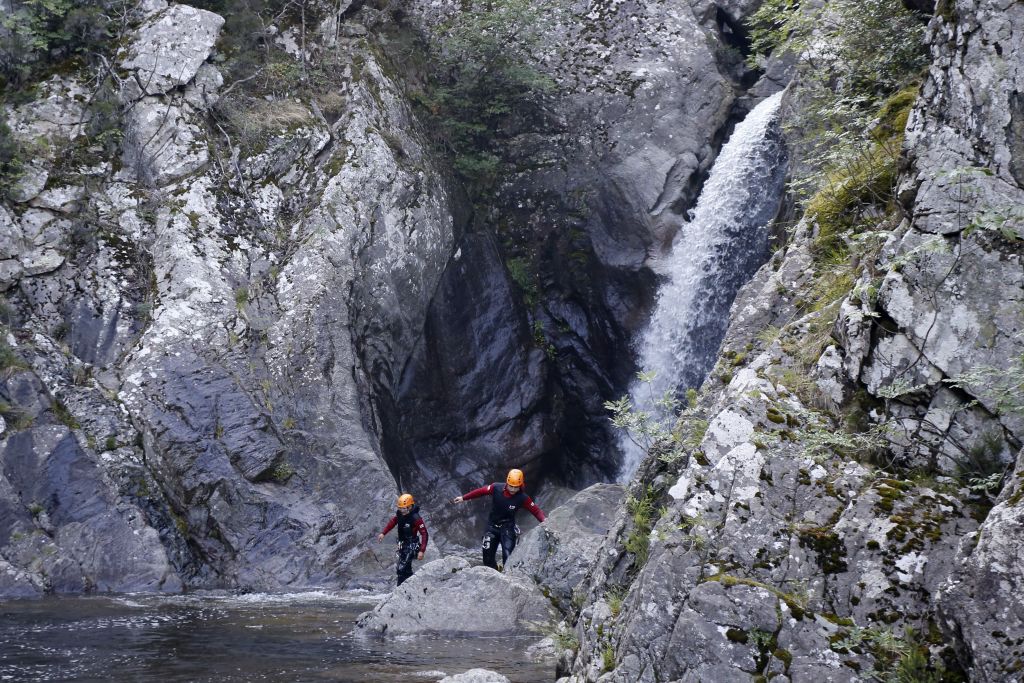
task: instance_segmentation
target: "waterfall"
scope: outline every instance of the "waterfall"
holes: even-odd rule
[[[736,127],[716,161],[689,220],[676,237],[672,251],[659,269],[668,279],[660,288],[653,316],[637,347],[641,370],[656,375],[650,385],[636,381],[630,391],[635,409],[651,413],[659,411],[651,401],[669,391],[679,394],[692,387],[698,387],[712,367],[729,319],[729,310],[738,290],[768,257],[768,225],[776,215],[781,201],[787,158],[777,120],[782,92],[760,102]],[[624,457],[619,480],[627,481],[635,471],[645,453],[625,436],[619,441]]]

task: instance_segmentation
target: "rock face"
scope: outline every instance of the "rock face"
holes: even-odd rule
[[[455,246],[457,228],[449,193],[394,82],[380,70],[364,37],[339,38],[359,70],[340,64],[337,75],[344,99],[329,123],[316,106],[286,100],[251,115],[266,147],[241,160],[226,128],[206,125],[224,80],[210,58],[224,19],[212,13],[182,5],[148,4],[119,67],[125,75],[117,95],[124,110],[124,166],[100,162],[82,134],[81,85],[55,79],[42,91],[44,98],[5,113],[20,140],[46,139],[48,151],[39,158],[47,190],[31,186],[0,210],[4,287],[9,288],[17,382],[31,382],[39,396],[9,384],[3,390],[5,430],[1,443],[10,493],[4,495],[4,585],[19,593],[26,584],[53,591],[238,585],[264,588],[343,583],[351,577],[391,573],[364,547],[392,512],[397,486],[384,459],[368,402],[369,375],[396,375],[406,365],[424,325],[428,305]],[[31,510],[71,495],[67,479],[47,480],[51,489],[26,488],[24,479],[60,460],[91,474],[83,494],[98,527],[81,524],[74,515],[50,523]],[[137,563],[106,567],[74,554],[101,529]],[[60,551],[83,566],[61,578],[23,539],[34,530],[57,538]],[[35,416],[57,411],[63,434]],[[88,198],[75,183],[83,177],[91,184]]]
[[[836,645],[865,637],[858,629],[881,620],[899,634],[905,626],[924,630],[929,624],[930,597],[953,568],[959,538],[977,527],[955,491],[942,491],[876,475],[861,464],[820,458],[799,441],[817,430],[830,429],[778,381],[758,375],[771,367],[767,354],[739,373],[720,394],[699,450],[705,463],[691,462],[676,480],[665,481],[670,502],[650,534],[649,560],[625,589],[614,543],[597,553],[602,559],[587,585],[592,594],[576,625],[586,657],[576,660],[573,680],[629,681],[668,680],[736,680],[752,675],[835,681],[860,680],[857,672],[879,667],[866,648]],[[616,652],[616,668],[603,675],[600,654],[607,647]],[[618,615],[608,604],[621,599]]]
[[[401,82],[405,68],[383,44],[398,28],[431,31],[458,3],[313,3],[308,34],[282,14],[266,36],[281,58],[256,81],[224,82],[235,51],[222,49],[225,18],[200,8],[149,0],[135,7],[106,81],[65,74],[39,85],[34,100],[5,107],[3,114],[19,143],[39,148],[0,208],[0,283],[12,313],[2,319],[19,367],[9,379],[39,387],[38,405],[3,388],[4,452],[21,459],[27,444],[47,444],[33,467],[45,469],[54,421],[79,445],[74,458],[95,471],[93,499],[116,510],[120,531],[141,538],[140,568],[125,568],[124,585],[294,587],[391,574],[363,545],[389,516],[397,487],[415,485],[440,541],[448,527],[461,538],[486,514],[452,518],[440,502],[515,465],[526,469],[532,492],[582,486],[613,476],[619,465],[603,403],[623,392],[633,373],[628,351],[632,333],[642,324],[656,283],[645,259],[672,237],[735,114],[748,75],[725,45],[754,4],[619,3],[595,9],[583,1],[545,7],[545,44],[536,65],[558,80],[558,94],[545,103],[545,128],[517,120],[509,131],[510,169],[486,208],[467,206],[423,133]],[[54,584],[33,557],[2,538],[5,586],[51,590],[118,585],[112,578]],[[56,534],[31,514],[26,492],[5,499],[18,526]],[[532,285],[512,276],[510,262],[527,263]]]
[[[1020,142],[1018,93],[1024,77],[1016,67],[1006,71],[1003,65],[1022,63],[1021,38],[1024,33],[1024,8],[1005,2],[954,2],[932,20],[929,31],[933,63],[907,126],[905,147],[911,166],[898,191],[912,218],[895,236],[882,263],[890,270],[878,284],[878,310],[894,323],[869,350],[860,378],[872,394],[897,393],[892,409],[900,414],[902,438],[907,458],[917,463],[934,463],[950,472],[977,470],[986,459],[1009,463],[1024,437],[1024,420],[1018,411],[1006,410],[1006,381],[1001,368],[1024,355],[1024,306],[1024,267],[1018,238],[1007,237],[1006,229],[1020,231],[1019,207],[1024,199],[1024,176],[1019,171],[1024,155]]]
[[[854,681],[891,672],[941,673],[982,681],[1017,680],[1021,671],[1020,538],[1020,404],[1021,256],[1018,230],[1022,185],[1015,172],[1019,134],[1014,127],[1024,10],[1012,3],[941,2],[929,27],[933,64],[907,126],[905,149],[909,162],[899,188],[906,216],[891,217],[877,226],[891,235],[876,261],[865,263],[854,295],[836,301],[836,321],[805,305],[822,267],[813,254],[815,225],[801,222],[786,250],[776,255],[739,294],[717,367],[676,427],[686,446],[669,460],[648,459],[631,490],[635,500],[648,486],[663,509],[652,517],[645,545],[636,535],[647,530],[623,514],[613,525],[587,581],[584,605],[570,614],[581,649],[565,672],[569,681],[741,680],[751,676],[783,680]],[[983,487],[994,489],[1015,454],[1018,463],[990,512]],[[847,432],[830,415],[862,421],[860,429]],[[883,448],[891,457],[877,470],[869,454]],[[930,479],[894,475],[916,467],[933,473]],[[882,421],[886,429],[863,431]]]
[[[120,591],[179,591],[183,584],[169,557],[176,544],[170,531],[162,535],[148,523],[147,507],[138,494],[138,488],[156,486],[139,463],[132,463],[114,443],[101,457],[79,440],[102,429],[123,428],[124,416],[107,412],[105,404],[86,388],[51,399],[39,376],[58,384],[62,367],[45,367],[44,354],[33,357],[35,372],[21,367],[0,382],[0,391],[6,406],[17,406],[16,419],[0,441],[0,542],[3,572],[2,594],[20,598],[45,592]],[[68,405],[95,411],[89,425],[74,424]],[[35,340],[42,347],[46,340]]]
[[[472,566],[462,558],[448,557],[425,564],[373,610],[360,616],[356,625],[356,634],[384,636],[413,635],[521,635],[534,634],[544,629],[554,618],[556,613],[549,602],[532,581],[519,577],[500,573],[485,566]]]
[[[1004,488],[997,505],[993,508],[976,534],[966,538],[956,558],[957,568],[939,594],[938,601],[945,628],[957,636],[962,648],[961,658],[972,665],[967,669],[971,680],[989,682],[1012,680],[1024,671],[1024,562],[1020,551],[1024,538],[1024,450],[1018,456],[1015,470]]]
[[[596,484],[580,492],[548,514],[544,523],[524,535],[520,540],[505,569],[508,574],[527,577],[536,582],[550,599],[564,612],[569,611],[575,590],[587,575],[594,564],[603,540],[614,522],[616,509],[622,500],[624,489],[618,485]]]
[[[516,121],[506,143],[510,172],[473,224],[488,235],[468,235],[431,311],[427,332],[383,413],[391,453],[405,478],[424,477],[440,499],[451,497],[514,466],[524,468],[529,482],[550,481],[577,488],[614,477],[620,465],[603,403],[624,394],[635,372],[627,350],[650,309],[655,280],[646,259],[664,248],[682,221],[729,125],[745,106],[736,103],[745,86],[723,48],[725,37],[711,3],[629,2],[601,5],[574,1],[540,4],[542,36],[533,66],[556,82],[554,93],[544,98],[545,121]],[[407,3],[408,23],[437,41],[437,26],[461,7],[457,1]]]

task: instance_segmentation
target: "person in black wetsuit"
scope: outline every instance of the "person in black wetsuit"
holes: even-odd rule
[[[490,496],[492,505],[487,528],[482,543],[483,564],[497,570],[496,553],[499,542],[502,548],[503,566],[515,547],[519,533],[515,520],[516,514],[520,508],[526,508],[542,523],[545,519],[545,514],[530,497],[522,489],[524,482],[523,472],[518,469],[511,469],[508,474],[504,485],[498,482],[476,489],[453,499],[452,503],[457,504],[479,497]]]
[[[393,528],[397,527],[398,533],[397,565],[396,566],[398,587],[413,574],[412,564],[413,559],[422,560],[427,547],[428,533],[425,524],[419,514],[419,506],[415,504],[412,494],[405,493],[399,496],[397,504],[398,510],[397,514],[391,518],[377,538],[378,543],[382,541],[387,533]]]

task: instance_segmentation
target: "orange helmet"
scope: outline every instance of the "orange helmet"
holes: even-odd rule
[[[403,493],[405,494],[400,495],[397,502],[397,506],[400,508],[408,508],[414,506],[414,499],[412,495],[407,493]]]
[[[522,487],[524,482],[524,476],[522,471],[518,469],[513,469],[509,471],[506,480],[507,486]]]

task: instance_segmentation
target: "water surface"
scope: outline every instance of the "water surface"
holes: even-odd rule
[[[537,638],[499,638],[375,640],[350,635],[357,614],[371,608],[380,595],[315,592],[288,595],[203,593],[180,596],[143,595],[63,597],[0,603],[0,680],[21,681],[251,681],[426,682],[477,667],[499,671],[515,683],[532,683],[555,680],[554,666],[530,662],[524,652]]]

